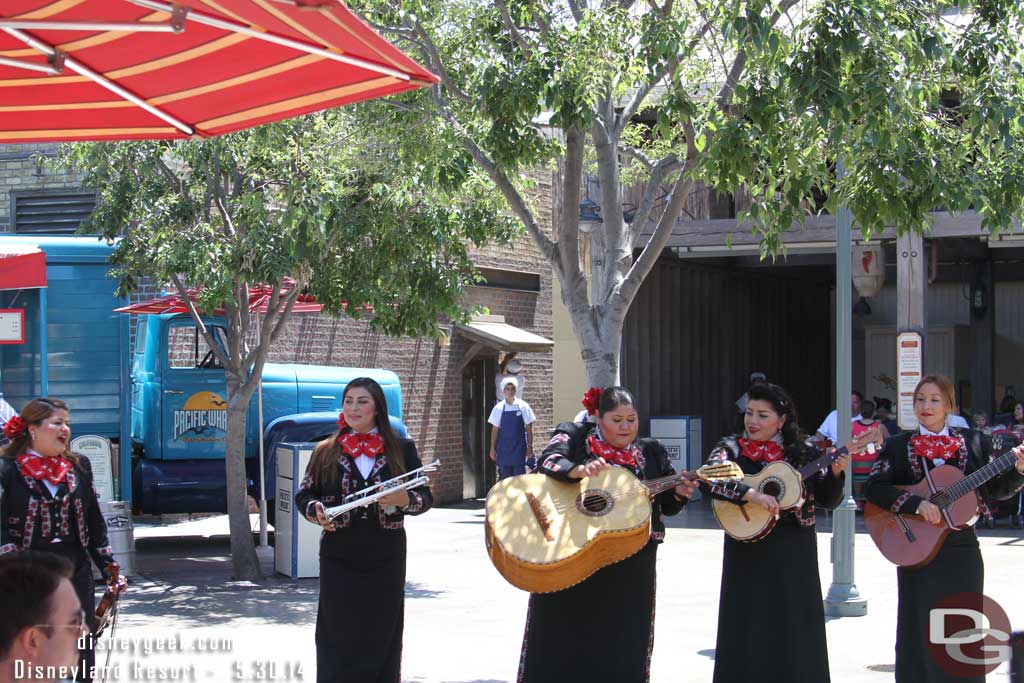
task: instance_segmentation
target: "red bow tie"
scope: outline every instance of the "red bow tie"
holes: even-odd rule
[[[931,460],[938,458],[946,460],[956,457],[963,443],[962,436],[920,435],[913,436],[911,441],[915,455],[924,457]]]
[[[31,453],[25,453],[16,459],[22,474],[38,480],[47,480],[56,486],[65,480],[67,473],[72,467],[72,462],[63,456],[49,457]]]
[[[383,439],[379,434],[373,433],[366,434],[350,431],[338,437],[338,441],[344,452],[355,458],[361,456],[374,457],[384,451],[385,444]]]
[[[589,435],[587,441],[591,452],[595,455],[604,458],[607,462],[631,468],[636,468],[637,462],[634,447],[628,447],[624,449],[617,448],[597,438],[593,435]]]
[[[764,461],[768,463],[774,462],[783,459],[784,455],[782,446],[775,441],[757,441],[749,439],[740,438],[738,441],[741,449],[741,455],[752,461],[757,462]]]

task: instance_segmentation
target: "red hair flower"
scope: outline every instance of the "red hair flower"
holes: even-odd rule
[[[3,427],[3,432],[8,439],[13,440],[22,436],[26,431],[27,427],[23,419],[19,416],[15,415],[6,422]]]
[[[602,393],[602,388],[592,387],[584,394],[581,403],[590,416],[598,413],[599,403]]]
[[[337,423],[339,431],[344,429],[349,426],[346,419],[343,411],[339,413]]]

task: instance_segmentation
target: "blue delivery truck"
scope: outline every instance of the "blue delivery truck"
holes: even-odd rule
[[[226,381],[222,368],[187,314],[137,315],[133,331],[130,316],[112,312],[128,302],[114,295],[116,284],[108,275],[111,247],[93,237],[0,236],[0,254],[38,247],[46,256],[46,287],[8,289],[0,280],[0,310],[21,311],[24,318],[24,342],[0,345],[0,387],[4,398],[18,410],[35,395],[49,395],[65,399],[71,406],[73,433],[101,435],[131,447],[118,449],[118,496],[143,514],[225,511]],[[247,422],[246,451],[251,493],[257,495],[259,439],[263,439],[267,457],[266,476],[268,501],[273,499],[273,445],[288,440],[313,440],[334,431],[345,385],[356,376],[372,376],[383,387],[393,422],[401,433],[402,396],[398,376],[387,370],[267,363],[262,376],[263,420],[259,421],[257,397],[251,401]],[[218,317],[207,317],[204,322],[222,348],[227,324]]]

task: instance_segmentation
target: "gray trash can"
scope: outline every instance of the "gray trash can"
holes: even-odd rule
[[[116,561],[120,566],[121,574],[127,576],[136,575],[133,524],[130,504],[123,501],[101,501],[99,505],[108,529],[108,538]]]

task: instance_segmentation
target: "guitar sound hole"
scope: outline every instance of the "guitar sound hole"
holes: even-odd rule
[[[782,498],[785,490],[782,482],[774,478],[766,479],[761,488],[761,492],[769,496],[776,498],[777,500]]]
[[[577,510],[583,514],[590,516],[602,516],[608,513],[614,505],[614,500],[607,492],[600,490],[588,490],[581,493],[576,500],[576,504]]]

